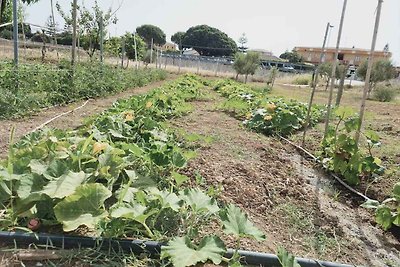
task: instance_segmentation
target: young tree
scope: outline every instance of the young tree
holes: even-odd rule
[[[236,78],[234,79],[238,80],[239,75],[241,75],[245,74],[244,70],[246,63],[246,55],[242,53],[237,53],[235,57],[235,61],[234,62],[233,67],[236,72]]]
[[[239,75],[245,75],[245,83],[247,83],[248,75],[254,75],[256,71],[260,64],[260,58],[259,53],[253,52],[246,53],[248,54],[238,53],[236,54],[235,61],[233,67],[237,73],[236,78],[237,81]]]
[[[235,54],[237,50],[237,46],[235,41],[228,36],[228,35],[217,29],[206,25],[197,25],[199,26],[192,27],[187,31],[183,40],[183,48],[192,48],[197,51],[200,55],[207,56],[231,56]]]
[[[179,47],[180,52],[183,49],[182,44],[183,39],[185,35],[185,32],[176,32],[175,34],[171,36],[171,41],[178,45]]]
[[[328,62],[327,62],[320,64],[318,67],[319,71],[318,71],[321,78],[325,80],[326,83],[325,90],[327,90],[329,86],[331,79],[332,67],[332,63]],[[336,70],[336,74],[335,78],[338,79],[340,79],[341,75],[341,70],[343,71],[340,66],[337,66]]]
[[[271,85],[271,89],[273,89],[276,78],[278,74],[278,68],[274,66],[270,69],[270,73],[269,77],[268,84]]]
[[[110,39],[106,40],[104,48],[110,54],[117,57],[122,57],[122,37],[111,37]],[[135,52],[135,35],[131,33],[127,33],[123,36],[125,44],[125,52],[127,57],[132,60],[135,60],[136,53]],[[136,43],[138,60],[142,60],[145,55],[147,47],[146,43],[144,41],[140,36],[136,35]]]
[[[260,57],[259,53],[255,52],[250,52],[246,54],[246,63],[244,68],[245,76],[245,83],[247,83],[248,75],[254,75],[257,69],[259,68],[260,64]]]
[[[150,48],[152,40],[153,40],[154,44],[159,45],[164,45],[166,42],[166,36],[164,32],[158,27],[153,25],[146,24],[136,28],[136,31],[138,35],[142,37],[148,46],[148,48]]]
[[[384,59],[382,60],[378,60],[374,61],[372,68],[371,76],[370,80],[370,84],[368,94],[369,97],[370,92],[375,88],[376,84],[380,82],[387,81],[395,77],[395,69],[391,61],[389,60]],[[357,75],[364,80],[365,80],[367,71],[368,63],[368,61],[364,61],[359,67],[357,70]]]
[[[240,52],[245,53],[247,51],[248,47],[244,46],[247,44],[248,40],[248,39],[245,34],[244,32],[239,39],[238,42],[241,45],[238,48],[238,49]]]
[[[82,47],[86,50],[88,55],[92,59],[96,51],[100,49],[100,44],[101,34],[106,37],[107,33],[106,28],[111,24],[117,24],[117,18],[113,14],[111,7],[105,12],[100,8],[97,1],[95,1],[92,10],[90,10],[84,6],[78,6],[77,11],[78,11],[78,15],[77,21],[80,26],[79,30],[79,34],[81,41]],[[72,27],[72,8],[71,10],[71,14],[67,15],[61,8],[58,2],[56,5],[58,11],[65,21],[66,27],[68,28]],[[100,31],[102,27],[103,32]]]

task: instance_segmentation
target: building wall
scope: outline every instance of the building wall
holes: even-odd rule
[[[339,59],[342,63],[347,64],[358,66],[364,61],[368,59],[369,55],[369,51],[362,49],[349,49],[341,48],[339,51]],[[321,48],[303,47],[296,47],[294,50],[302,56],[306,62],[317,64],[319,63],[322,49]],[[335,57],[335,49],[331,48],[327,48],[325,54],[325,58],[324,56],[323,62],[333,62]],[[375,51],[374,56],[375,59],[390,59],[392,54],[389,52],[379,51]]]

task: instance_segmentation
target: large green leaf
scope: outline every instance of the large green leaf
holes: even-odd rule
[[[104,205],[104,201],[113,194],[104,186],[95,182],[95,184],[87,184],[79,186],[76,190],[75,193],[67,197],[55,206],[54,210],[57,220],[63,224],[63,229],[67,232],[77,229],[79,226],[84,225],[92,229],[103,217],[107,216],[107,212],[101,207]]]
[[[200,262],[204,263],[210,259],[214,264],[220,264],[222,260],[222,257],[226,250],[225,246],[221,239],[216,236],[207,236],[209,237],[204,237],[198,246],[193,245],[188,237],[178,237],[169,242],[169,246],[162,247],[162,258],[170,257],[173,265],[176,267],[183,267],[195,265]]]
[[[242,210],[231,203],[226,209],[221,211],[220,216],[223,223],[224,229],[225,234],[232,234],[237,237],[252,237],[260,241],[265,240],[265,236],[262,231],[261,231],[250,222],[247,217],[246,214],[241,211]]]
[[[188,176],[180,174],[176,172],[172,172],[171,175],[172,177],[175,181],[178,187],[182,185],[182,184],[190,179]]]
[[[388,230],[392,225],[395,219],[392,215],[390,208],[386,206],[382,205],[376,210],[376,222],[380,225],[381,225],[384,230]]]
[[[70,171],[65,174],[57,178],[55,178],[46,185],[41,192],[47,195],[52,198],[60,198],[60,199],[70,195],[75,192],[76,188],[82,184],[86,177],[86,174],[82,171],[78,173],[72,172]]]
[[[124,218],[133,220],[145,225],[146,219],[149,217],[157,212],[157,210],[151,210],[146,213],[147,207],[136,203],[132,205],[126,204],[118,206],[117,207],[112,209],[111,214],[112,217],[117,218]]]
[[[166,190],[162,191],[160,191],[156,188],[154,188],[148,191],[155,197],[155,198],[159,200],[160,203],[162,208],[170,208],[175,211],[178,212],[180,208],[182,200],[173,192],[172,193]]]
[[[398,201],[396,202],[400,202],[400,183],[396,183],[393,189],[393,197]]]
[[[181,199],[185,201],[185,203],[191,207],[195,212],[204,212],[215,213],[219,211],[219,208],[215,200],[210,197],[203,192],[198,189],[186,189],[182,191],[181,190],[180,195]]]
[[[277,255],[282,267],[301,267],[296,260],[294,256],[286,251],[283,247],[279,247],[278,250]]]

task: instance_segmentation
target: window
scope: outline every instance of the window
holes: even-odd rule
[[[359,62],[361,60],[360,56],[355,56],[355,62]]]
[[[338,60],[342,61],[343,59],[344,61],[344,54],[343,53],[339,53],[338,56]]]

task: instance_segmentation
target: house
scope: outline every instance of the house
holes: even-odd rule
[[[338,58],[341,63],[346,64],[353,65],[357,67],[363,62],[367,60],[370,54],[370,50],[366,49],[361,49],[352,47],[354,48],[340,48],[339,51]],[[315,64],[319,64],[322,48],[314,47],[295,47],[294,50],[303,57],[304,61],[310,63]],[[334,48],[325,48],[325,56],[322,62],[333,62],[334,60],[336,49]],[[390,59],[393,53],[386,51],[374,51],[374,59]]]
[[[162,51],[176,51],[178,50],[178,46],[176,44],[168,42],[166,42],[161,48]]]

